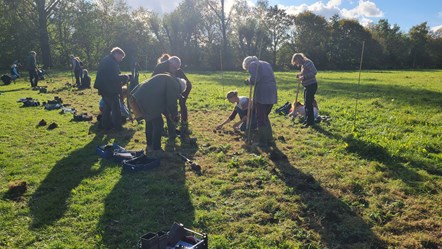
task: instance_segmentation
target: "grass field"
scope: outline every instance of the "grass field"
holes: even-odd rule
[[[78,90],[65,85],[71,80],[69,72],[53,72],[39,85],[48,86],[48,94],[30,90],[29,84],[22,79],[7,86],[0,86],[0,248],[135,248],[140,235],[150,231],[168,230],[174,221],[182,222],[186,227],[209,234],[209,248],[442,248],[442,70],[430,71],[363,71],[359,88],[357,88],[358,72],[318,72],[319,87],[317,98],[321,115],[331,116],[331,121],[320,123],[317,128],[300,129],[299,120],[293,123],[287,117],[271,114],[276,147],[289,159],[272,161],[267,153],[244,146],[243,136],[232,132],[228,124],[222,132],[214,132],[215,126],[226,118],[233,106],[223,98],[228,90],[238,89],[241,95],[248,95],[248,88],[242,82],[248,75],[244,72],[194,72],[187,75],[194,85],[188,103],[192,133],[198,140],[198,147],[177,142],[177,150],[197,161],[203,168],[202,175],[197,175],[178,157],[171,153],[163,159],[159,168],[139,173],[124,173],[118,164],[99,158],[95,151],[96,146],[116,142],[129,149],[145,149],[144,125],[127,122],[125,132],[106,134],[98,129],[95,117],[92,122],[74,122],[71,114],[60,114],[59,110],[48,111],[41,107],[21,107],[20,98],[31,97],[46,101],[58,96],[80,112],[97,115],[99,97],[95,89]],[[276,108],[295,98],[294,72],[276,73],[279,99]],[[27,181],[27,191],[21,195],[11,195],[7,185],[16,181]],[[51,130],[37,125],[41,119],[58,124],[58,128]],[[354,117],[357,89],[359,93],[356,121]],[[146,80],[147,73],[140,76]]]

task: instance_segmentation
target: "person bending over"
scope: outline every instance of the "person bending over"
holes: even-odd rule
[[[239,131],[243,131],[247,130],[248,114],[249,98],[244,96],[238,96],[238,91],[234,90],[227,93],[226,97],[230,103],[236,103],[234,109],[228,118],[222,123],[217,126],[216,129],[221,129],[226,124],[234,120],[237,114],[238,114],[241,120],[233,124],[233,129]],[[253,111],[250,112],[252,117],[250,125],[252,130],[256,129],[257,124],[256,123],[256,116]],[[252,108],[253,110],[253,105]]]

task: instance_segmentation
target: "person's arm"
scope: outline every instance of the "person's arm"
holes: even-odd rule
[[[314,65],[313,62],[309,61],[307,61],[304,65],[302,75],[304,80],[305,79],[309,79],[313,78],[317,74],[317,70]]]
[[[258,60],[257,62],[253,62],[249,64],[248,71],[250,75],[249,81],[249,85],[250,84],[254,85],[255,83],[260,81],[260,76],[259,78],[260,73],[258,72],[260,63]]]
[[[220,129],[226,124],[232,121],[232,119],[233,121],[237,113],[236,109],[234,109],[227,119],[222,123],[217,126],[216,129]]]

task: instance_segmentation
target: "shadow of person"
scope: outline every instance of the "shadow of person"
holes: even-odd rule
[[[133,248],[139,240],[142,235],[148,232],[168,231],[170,227],[175,221],[183,224],[186,226],[192,226],[195,217],[195,213],[186,182],[186,173],[191,174],[195,174],[190,168],[177,154],[177,152],[167,152],[166,156],[161,158],[160,166],[146,171],[132,172],[122,171],[120,178],[106,198],[104,202],[104,212],[97,226],[97,230],[102,232],[102,244],[107,248]],[[176,148],[182,153],[191,159],[198,147],[186,145]]]
[[[319,132],[330,138],[347,143],[346,150],[349,152],[369,161],[376,161],[382,164],[384,166],[378,166],[379,170],[385,171],[389,177],[402,180],[405,183],[410,186],[414,186],[424,181],[424,178],[415,171],[406,167],[401,163],[407,162],[413,167],[424,169],[430,174],[441,175],[442,170],[436,168],[438,166],[430,165],[412,160],[408,160],[398,156],[393,156],[383,147],[374,143],[361,140],[354,137],[352,135],[344,137],[339,135],[333,134],[317,125],[314,129]]]
[[[273,161],[276,168],[272,172],[279,178],[292,190],[292,194],[300,197],[300,201],[303,203],[304,207],[300,216],[307,222],[307,226],[317,232],[321,237],[321,242],[324,248],[385,248],[384,244],[371,230],[368,224],[346,204],[321,186],[312,175],[304,173],[291,164],[286,155],[273,145],[270,153],[279,154]]]
[[[72,152],[67,156],[57,162],[30,198],[29,207],[33,219],[31,224],[31,228],[37,228],[54,223],[62,217],[68,208],[68,204],[67,200],[70,198],[72,190],[78,186],[82,180],[88,178],[98,175],[103,169],[103,164],[98,168],[92,167],[98,162],[99,158],[96,152],[96,146],[106,144],[115,137],[102,134],[96,134],[94,138],[87,145]],[[120,145],[124,146],[129,140],[120,141]],[[131,134],[126,134],[125,136],[132,136],[134,132],[132,130]]]

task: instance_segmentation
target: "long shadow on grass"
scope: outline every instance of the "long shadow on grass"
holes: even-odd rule
[[[38,228],[43,226],[52,224],[62,217],[68,208],[68,200],[71,196],[71,192],[78,186],[83,179],[89,178],[98,175],[103,169],[103,165],[97,169],[92,167],[99,159],[96,150],[96,146],[106,144],[112,139],[115,139],[120,145],[124,146],[130,139],[133,135],[135,131],[127,131],[123,134],[114,133],[106,134],[101,132],[97,132],[92,140],[82,148],[77,149],[56,163],[46,177],[41,183],[37,189],[33,194],[29,202],[31,215],[33,216],[32,228]],[[95,132],[97,127],[91,127],[90,132]]]
[[[333,134],[325,130],[322,127],[318,126],[314,129],[330,138],[340,141],[346,142],[348,145],[346,149],[349,152],[357,155],[360,157],[369,161],[376,161],[381,163],[386,167],[379,166],[378,170],[384,171],[385,175],[389,177],[401,180],[408,185],[417,188],[424,180],[421,175],[405,166],[402,164],[408,164],[412,168],[416,168],[424,170],[433,175],[442,175],[442,169],[436,165],[429,164],[424,162],[411,160],[400,157],[392,156],[386,149],[379,145],[361,140],[353,137],[354,136],[343,137],[339,135]]]
[[[293,189],[293,194],[299,196],[304,206],[301,216],[303,217],[309,228],[317,232],[321,237],[321,247],[328,248],[385,248],[384,243],[372,232],[369,224],[368,224],[345,203],[320,186],[313,176],[305,173],[299,170],[286,159],[282,159],[274,161],[275,165],[279,170],[274,171],[279,178],[284,181],[287,186]],[[274,150],[281,154],[283,153],[275,146]],[[304,243],[309,244],[309,241],[303,241]]]
[[[410,105],[415,108],[418,106],[423,106],[438,107],[442,106],[442,93],[424,89],[417,89],[404,86],[393,85],[373,84],[361,84],[358,89],[356,84],[337,82],[332,81],[328,82],[326,81],[318,84],[318,94],[331,97],[337,97],[342,96],[347,98],[352,97],[356,98],[356,91],[358,91],[358,99],[366,99],[379,98],[384,99],[390,103],[393,98],[396,104],[401,105]],[[295,89],[292,84],[284,84],[278,85],[278,89],[289,91]]]
[[[194,219],[194,210],[186,183],[185,171],[189,171],[189,166],[184,163],[174,152],[170,152],[167,157],[161,159],[161,163],[159,167],[151,169],[147,171],[135,172],[130,172],[122,171],[121,178],[106,198],[104,203],[105,209],[97,227],[98,231],[102,231],[102,243],[107,248],[134,248],[142,235],[148,232],[168,231],[174,221],[182,223],[186,226],[192,226]],[[190,146],[184,146],[179,151],[189,157],[192,157],[198,148]]]

